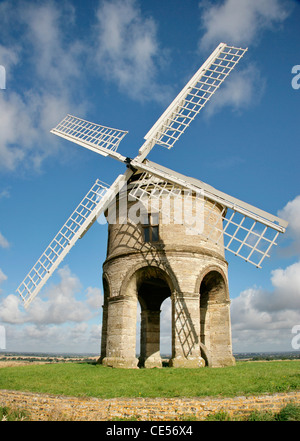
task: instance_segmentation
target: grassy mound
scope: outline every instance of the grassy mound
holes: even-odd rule
[[[0,368],[0,389],[20,390],[24,391],[72,396],[80,396],[104,398],[129,397],[191,397],[212,396],[227,397],[256,394],[286,392],[300,389],[300,361],[277,361],[272,362],[238,362],[236,366],[221,368],[179,369],[170,368],[129,370],[125,369],[113,369],[91,363],[63,363]]]

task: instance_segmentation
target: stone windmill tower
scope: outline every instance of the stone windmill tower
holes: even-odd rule
[[[284,233],[287,222],[224,193],[199,180],[185,176],[150,161],[146,157],[156,144],[171,148],[239,61],[246,50],[221,43],[186,85],[148,133],[137,157],[133,159],[123,156],[115,150],[127,132],[101,126],[69,115],[50,132],[78,144],[104,156],[110,156],[126,164],[126,172],[118,177],[110,187],[98,180],[72,214],[21,284],[17,291],[28,306],[77,240],[82,237],[101,213],[105,213],[109,226],[107,256],[103,266],[104,298],[100,362],[107,366],[133,368],[139,366],[159,368],[162,364],[159,347],[160,335],[160,309],[163,301],[170,296],[172,305],[172,355],[170,365],[176,367],[224,366],[233,364],[231,337],[226,250],[259,267],[275,242],[279,233]],[[141,348],[140,359],[136,359],[136,315],[138,301],[141,307]]]
[[[104,300],[101,357],[102,364],[111,366],[136,367],[138,364],[145,367],[161,367],[160,344],[160,306],[167,297],[171,297],[172,307],[172,357],[170,364],[176,367],[199,367],[208,363],[213,366],[228,365],[235,363],[232,356],[227,269],[223,240],[215,243],[206,240],[203,234],[209,235],[209,224],[204,223],[204,216],[216,220],[222,230],[222,221],[220,215],[222,207],[191,193],[179,191],[173,195],[174,189],[169,183],[166,195],[161,194],[162,181],[158,179],[153,185],[153,179],[146,180],[136,171],[118,199],[116,214],[113,206],[112,221],[109,226],[107,257],[103,267]],[[137,305],[138,301],[141,308],[141,338],[140,359],[136,360],[136,349]],[[141,198],[138,204],[132,196],[135,191],[140,193],[141,186],[149,194],[149,198]],[[182,179],[188,182],[189,178],[177,175]],[[191,225],[184,220],[193,221],[195,225]],[[157,195],[152,197],[156,187]],[[161,167],[160,171],[167,171]]]

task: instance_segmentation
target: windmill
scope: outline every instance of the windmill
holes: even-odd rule
[[[279,233],[284,233],[288,222],[222,192],[199,180],[182,175],[147,159],[149,153],[156,144],[171,149],[176,142],[244,55],[247,49],[236,48],[221,42],[182,90],[146,135],[137,156],[133,159],[124,156],[116,150],[127,132],[92,123],[68,114],[51,132],[101,155],[111,157],[125,164],[127,169],[124,174],[117,177],[111,186],[97,180],[30,271],[17,290],[27,308],[35,297],[79,238],[83,236],[99,216],[106,211],[116,198],[125,184],[130,183],[129,193],[132,198],[142,201],[147,195],[159,203],[161,195],[176,197],[184,191],[201,196],[204,206],[204,221],[205,227],[200,236],[206,243],[223,247],[248,262],[260,268],[265,257],[269,257],[271,248],[275,244]]]

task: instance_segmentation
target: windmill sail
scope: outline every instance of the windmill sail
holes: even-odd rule
[[[68,114],[56,127],[51,130],[52,133],[96,152],[104,156],[113,155],[118,159],[118,155],[116,151],[121,141],[128,132],[107,127],[84,120]]]
[[[196,179],[187,177],[171,170],[149,161],[144,164],[139,164],[133,161],[142,172],[141,178],[131,185],[130,197],[143,201],[146,197],[151,198],[151,204],[156,201],[156,206],[159,207],[159,199],[168,195],[173,198],[182,197],[182,189],[192,191],[196,195],[200,195],[203,201],[204,224],[206,228],[201,231],[202,238],[209,240],[216,244],[223,243],[225,249],[260,268],[265,257],[270,257],[271,246],[275,245],[279,233],[284,233],[287,225],[286,221],[217,190],[205,183]],[[217,217],[215,206],[221,207]],[[212,224],[211,218],[215,219]]]
[[[29,305],[70,250],[75,244],[77,240],[83,236],[87,230],[94,222],[97,218],[106,208],[113,198],[117,193],[125,176],[121,174],[110,188],[105,184],[98,180],[95,183],[74,211],[33,267],[18,288],[17,291],[23,300],[26,308]]]
[[[143,160],[156,143],[169,149],[173,147],[175,143],[220,86],[231,72],[247,50],[226,45],[225,43],[221,43],[186,85],[146,135],[145,137],[146,141],[139,150],[140,160]]]

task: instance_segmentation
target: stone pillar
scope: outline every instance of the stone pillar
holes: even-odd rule
[[[146,368],[155,368],[153,367],[162,368],[162,362],[160,354],[160,311],[144,310],[141,313],[141,351],[139,363],[140,366],[144,366]]]
[[[201,357],[200,346],[200,321],[199,298],[199,294],[191,293],[174,293],[172,297],[172,321],[172,358],[170,361],[170,366],[174,367],[197,368],[204,366],[206,361]]]
[[[102,360],[103,365],[122,368],[137,368],[138,360],[136,357],[136,324],[137,300],[126,296],[116,296],[108,299],[107,337],[106,342],[106,357]]]
[[[207,331],[209,333],[208,346],[210,350],[212,367],[218,367],[235,365],[235,359],[232,354],[231,330],[230,317],[230,301],[226,301],[219,303],[212,301],[208,301],[207,314],[208,312],[209,328]]]
[[[107,298],[104,302],[103,309],[102,329],[101,344],[101,353],[100,357],[97,362],[101,364],[103,360],[106,356],[107,335],[107,323],[108,311]]]

